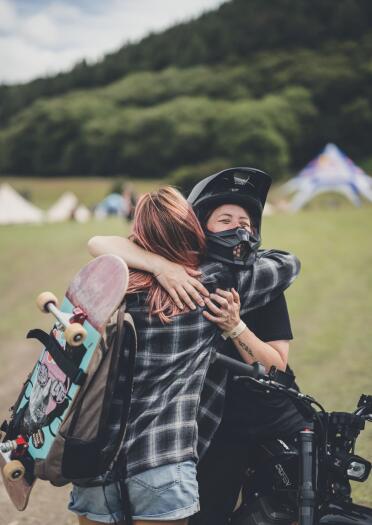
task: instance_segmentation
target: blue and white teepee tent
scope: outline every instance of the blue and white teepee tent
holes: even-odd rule
[[[318,194],[329,192],[337,192],[342,194],[346,197],[356,206],[361,206],[361,196],[372,202],[372,178],[370,177],[349,158],[334,144],[327,144],[322,153],[306,165],[304,169],[295,177],[287,182],[282,188],[287,193],[295,193],[290,205],[290,210],[295,211],[299,210]]]

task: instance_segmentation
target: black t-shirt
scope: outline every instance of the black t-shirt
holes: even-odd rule
[[[229,437],[233,439],[262,438],[274,436],[290,435],[303,427],[303,419],[290,399],[281,393],[275,393],[265,394],[262,389],[256,388],[252,384],[234,381],[229,374],[223,420],[217,433],[225,439]],[[288,340],[293,339],[286,301],[282,293],[280,296],[266,305],[243,316],[243,320],[254,334],[264,342],[279,340]],[[233,342],[228,340],[226,353],[230,356],[243,361]]]

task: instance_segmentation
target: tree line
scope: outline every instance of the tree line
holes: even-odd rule
[[[98,175],[127,173],[132,176],[151,177],[171,176],[176,180],[194,176],[213,167],[249,164],[268,170],[275,177],[284,177],[301,166],[328,141],[335,142],[357,161],[368,161],[371,156],[369,143],[372,130],[372,93],[369,88],[372,78],[372,35],[367,26],[371,18],[372,2],[361,0],[265,0],[235,0],[221,6],[219,10],[156,35],[151,35],[138,44],[125,47],[94,66],[82,66],[79,74],[71,73],[37,81],[21,86],[1,87],[0,92],[0,110],[3,114],[0,126],[0,173],[42,175]],[[95,77],[95,67],[105,72],[111,62],[116,74]]]
[[[109,84],[127,75],[137,71],[157,71],[173,66],[181,68],[204,64],[209,65],[238,63],[247,61],[259,51],[295,50],[298,48],[321,49],[326,42],[358,41],[365,35],[371,33],[372,19],[372,3],[368,0],[264,0],[231,0],[221,5],[217,10],[206,13],[198,18],[185,23],[178,24],[158,34],[150,34],[137,44],[126,44],[117,51],[106,55],[102,60],[94,64],[87,64],[84,60],[77,64],[71,71],[44,78],[38,78],[26,84],[10,86],[0,86],[0,122],[4,123],[6,119],[38,98],[54,96],[76,89],[88,89]]]

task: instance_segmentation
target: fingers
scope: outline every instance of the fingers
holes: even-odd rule
[[[204,306],[205,304],[203,299],[196,289],[195,290],[195,286],[191,283],[186,283],[184,286],[184,288],[191,298],[200,306]]]
[[[188,282],[202,295],[206,297],[210,296],[208,291],[199,280],[194,278],[190,278]]]
[[[232,288],[231,291],[232,292],[221,289],[217,289],[216,291],[218,295],[223,297],[227,300],[230,305],[234,303],[240,306],[240,298],[239,293],[234,289],[236,288]]]
[[[223,310],[217,306],[208,298],[206,298],[205,301],[206,305],[210,311],[218,316],[219,316],[219,320],[221,321],[221,318],[226,318],[227,310]]]
[[[240,297],[239,293],[234,289],[236,288],[232,288],[232,293],[234,302],[240,305]]]
[[[186,304],[192,311],[196,309],[195,303],[204,308],[205,304],[203,299],[203,295],[209,295],[209,293],[201,283],[197,279],[191,278],[188,282],[180,284],[174,287],[168,287],[167,291],[178,308],[183,309]]]
[[[220,289],[219,288],[215,290],[217,294],[220,295],[226,299],[229,303],[233,303],[234,301],[233,295],[231,291]]]
[[[198,270],[195,270],[191,268],[185,266],[185,270],[191,278],[189,281],[190,284],[199,291],[202,295],[206,296],[210,296],[208,291],[203,285],[196,277],[200,277],[202,274],[202,272]]]
[[[233,302],[232,298],[231,301],[224,297],[223,297],[219,294],[212,293],[211,295],[210,293],[210,298],[215,302],[222,306],[222,307],[227,309],[229,305],[233,303]]]
[[[167,291],[178,308],[182,310],[184,309],[184,305],[180,299],[175,289],[169,289]]]
[[[179,284],[176,288],[176,290],[179,296],[182,300],[191,310],[195,310],[196,308],[195,304],[193,302],[190,297],[188,292],[180,285]]]
[[[210,298],[205,298],[205,303],[209,311],[204,314],[203,312],[204,317],[218,325],[223,330],[230,330],[239,323],[239,317],[240,303],[239,294],[234,290],[230,292],[225,290],[217,289],[215,293],[210,294]]]
[[[164,286],[172,299],[179,309],[183,310],[185,305],[192,310],[196,310],[196,304],[202,307],[206,304],[211,311],[220,316],[220,321],[226,318],[231,311],[232,314],[235,305],[240,305],[240,298],[238,293],[234,288],[230,291],[217,288],[216,293],[210,294],[200,281],[191,275],[200,276],[201,272],[189,268],[185,268],[189,276],[187,281],[183,280],[179,283],[171,286],[164,284],[158,279],[160,283]],[[218,307],[210,300],[206,301],[208,297],[220,306]]]
[[[198,270],[194,270],[194,269],[188,267],[184,267],[185,270],[190,276],[197,277],[202,275],[202,272]]]
[[[205,309],[203,312],[203,316],[210,321],[216,323],[221,323],[221,318],[219,317],[214,316],[207,311]]]

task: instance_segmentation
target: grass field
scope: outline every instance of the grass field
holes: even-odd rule
[[[345,208],[333,210],[310,210],[294,215],[278,215],[265,218],[263,232],[265,246],[291,250],[299,256],[302,262],[302,273],[287,294],[295,340],[292,344],[290,360],[302,389],[318,398],[326,408],[333,410],[349,410],[354,408],[361,393],[372,393],[372,238],[371,234],[372,206],[361,209]],[[102,222],[91,222],[82,225],[73,223],[54,225],[0,227],[0,371],[8,358],[7,347],[15,342],[19,343],[28,329],[35,327],[47,328],[49,321],[39,313],[34,305],[34,299],[41,290],[50,289],[61,296],[70,278],[89,258],[86,249],[86,242],[93,234],[126,234],[129,227],[118,219]],[[372,480],[364,484],[355,484],[355,500],[372,506]],[[363,433],[356,453],[372,460],[372,423],[371,428]]]

